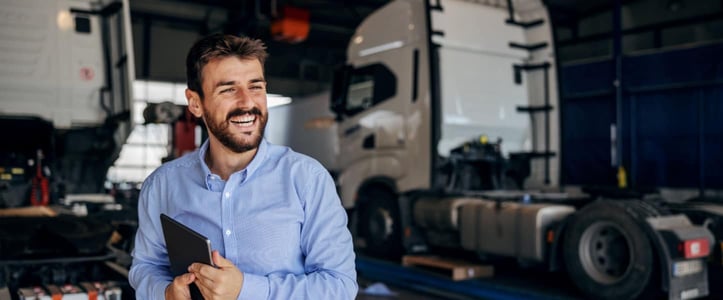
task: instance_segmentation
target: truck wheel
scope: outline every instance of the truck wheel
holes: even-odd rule
[[[401,255],[402,251],[401,234],[401,221],[399,215],[399,210],[396,197],[391,191],[383,188],[373,188],[360,192],[359,199],[361,205],[359,214],[358,225],[358,232],[365,238],[366,246],[364,252],[372,256],[390,259],[398,259]]]
[[[644,231],[620,205],[602,202],[597,202],[589,205],[583,209],[571,220],[564,238],[564,258],[568,273],[572,281],[589,297],[599,299],[633,299],[643,294],[651,293],[657,278],[654,274],[655,265],[654,254],[648,237]]]

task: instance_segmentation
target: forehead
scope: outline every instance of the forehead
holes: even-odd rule
[[[205,87],[206,84],[214,84],[220,80],[231,81],[239,81],[244,82],[251,79],[263,78],[263,69],[261,64],[258,59],[254,58],[241,59],[241,58],[234,56],[229,56],[212,59],[202,68],[202,83]]]

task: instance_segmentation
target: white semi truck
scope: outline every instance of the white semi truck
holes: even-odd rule
[[[715,256],[720,266],[721,206],[712,205],[670,205],[658,197],[614,199],[561,192],[558,182],[559,130],[555,110],[557,104],[556,66],[549,16],[542,0],[515,0],[492,5],[479,1],[443,0],[397,0],[386,5],[363,20],[348,45],[347,64],[336,73],[330,108],[336,113],[339,145],[336,180],[343,204],[351,212],[351,227],[359,247],[374,256],[397,257],[403,253],[460,249],[488,257],[501,256],[546,266],[551,270],[564,269],[576,286],[590,298],[630,299],[665,293],[669,299],[691,299],[709,294],[708,259]]]
[[[48,285],[78,284],[82,281],[118,280],[123,285],[122,273],[108,270],[102,262],[113,262],[118,256],[107,247],[112,234],[121,227],[114,222],[131,215],[130,209],[117,210],[118,203],[105,210],[104,202],[86,210],[87,216],[70,215],[71,208],[58,206],[72,197],[90,202],[94,199],[113,200],[113,196],[93,197],[105,192],[104,185],[108,168],[113,164],[132,129],[132,83],[135,75],[128,0],[0,0],[0,140],[0,209],[3,209],[0,223],[0,299],[11,299],[30,295],[20,288]],[[61,207],[57,211],[44,208],[24,210],[30,205]]]
[[[128,1],[18,0],[1,0],[0,5],[0,16],[2,42],[0,55],[0,121],[3,125],[2,159],[3,179],[9,186],[1,195],[4,208],[29,204],[26,197],[20,197],[12,191],[21,183],[37,175],[32,167],[25,172],[28,160],[37,161],[45,169],[44,176],[51,177],[52,191],[59,197],[66,193],[102,193],[108,168],[113,164],[132,128],[132,85],[135,74]],[[37,151],[43,152],[39,160]]]

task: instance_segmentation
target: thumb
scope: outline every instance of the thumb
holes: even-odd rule
[[[219,268],[229,267],[233,267],[234,265],[232,262],[226,259],[221,255],[220,255],[219,251],[215,250],[212,253],[212,259],[215,266]]]
[[[177,281],[180,284],[184,285],[188,285],[192,283],[195,279],[195,278],[194,274],[190,273],[186,273],[176,277],[177,278],[173,281]]]

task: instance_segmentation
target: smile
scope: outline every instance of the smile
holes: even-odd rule
[[[242,115],[244,116],[239,116],[231,118],[229,121],[234,124],[245,126],[251,125],[256,119],[257,117],[254,115]]]

